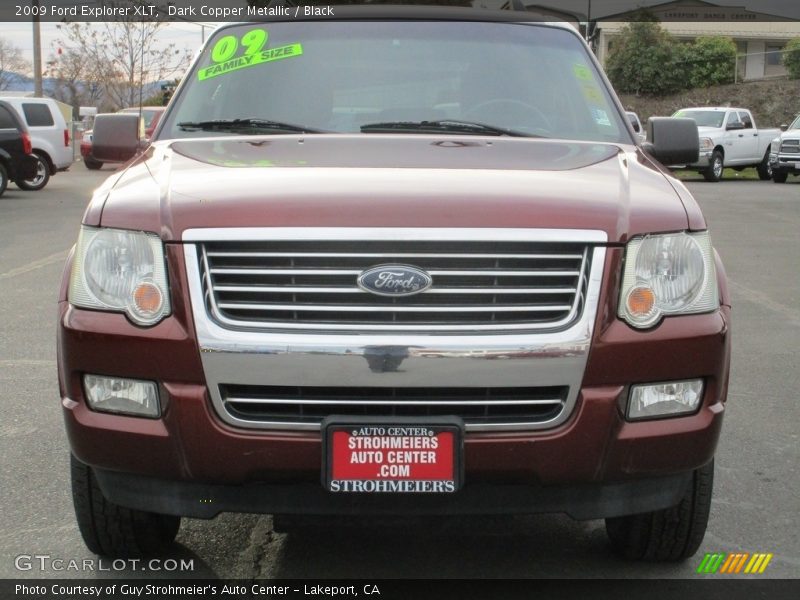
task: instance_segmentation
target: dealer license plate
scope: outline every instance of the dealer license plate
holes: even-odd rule
[[[461,485],[463,425],[458,419],[451,418],[385,422],[374,418],[362,421],[346,417],[330,417],[323,422],[324,484],[327,490],[334,493],[451,493],[457,491]]]

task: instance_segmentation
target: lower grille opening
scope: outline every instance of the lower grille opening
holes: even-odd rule
[[[499,427],[505,425],[520,425],[546,422],[557,418],[564,408],[569,387],[459,388],[369,388],[230,385],[221,385],[219,389],[224,408],[233,419],[260,425],[269,424],[290,429],[294,427],[318,425],[326,417],[332,415],[383,416],[429,416],[452,415],[463,418],[467,429]]]

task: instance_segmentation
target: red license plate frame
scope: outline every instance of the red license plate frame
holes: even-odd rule
[[[371,417],[358,418],[331,416],[322,422],[323,455],[322,484],[329,493],[447,494],[457,492],[463,483],[463,423],[459,418],[437,417],[413,419],[394,417],[381,418]]]

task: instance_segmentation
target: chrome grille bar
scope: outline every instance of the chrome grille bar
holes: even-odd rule
[[[314,405],[340,405],[344,404],[362,406],[393,406],[398,404],[390,401],[372,400],[349,400],[344,403],[339,400],[303,399],[277,399],[230,397],[226,399],[226,403],[233,404],[239,403],[266,406],[278,404],[297,405],[309,404]],[[402,401],[402,406],[455,406],[459,405],[474,406],[547,405],[560,405],[562,400],[554,399],[544,400],[509,400],[473,401],[431,400],[420,401],[412,400],[406,400]]]
[[[314,305],[292,304],[287,305],[275,304],[236,304],[220,303],[218,308],[253,311],[310,311],[333,312],[378,312],[382,313],[391,312],[403,313],[408,312],[429,312],[433,313],[444,312],[450,313],[457,312],[549,312],[569,310],[570,305],[514,306],[463,306],[451,305],[429,306],[395,306],[391,305],[373,306],[341,305]]]
[[[325,252],[208,252],[208,257],[243,257],[276,258],[294,257],[305,258],[406,258],[420,258],[431,257],[446,258],[483,259],[487,258],[492,259],[516,258],[531,259],[572,260],[583,258],[581,254],[491,254],[469,253],[440,253],[436,254],[426,253],[365,253],[361,252],[349,253]]]
[[[351,270],[335,269],[240,269],[210,268],[211,275],[346,275],[359,276],[364,269]],[[432,276],[480,276],[493,277],[504,276],[529,277],[562,276],[578,276],[580,271],[539,271],[507,270],[503,271],[491,270],[431,270],[427,272]]]
[[[342,293],[367,294],[360,287],[323,287],[301,286],[259,286],[255,285],[243,286],[234,286],[218,285],[213,288],[217,292],[248,292],[271,293]],[[577,291],[575,287],[561,288],[545,288],[541,287],[535,288],[522,287],[514,288],[468,288],[437,288],[423,293],[430,294],[573,294]]]
[[[322,420],[328,415],[437,415],[441,414],[456,415],[464,419],[466,430],[479,431],[490,431],[497,428],[524,427],[554,419],[564,410],[569,389],[565,387],[536,388],[331,388],[221,385],[219,389],[223,408],[231,418],[253,424],[283,428],[317,430]]]

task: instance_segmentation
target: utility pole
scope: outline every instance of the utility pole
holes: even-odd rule
[[[39,0],[33,0],[33,60],[34,82],[35,89],[34,92],[35,97],[43,97],[42,74],[41,45],[40,26],[40,19],[38,14]]]
[[[590,32],[591,26],[591,0],[588,0],[587,14],[586,33],[586,40],[589,44],[591,40],[591,30]]]

